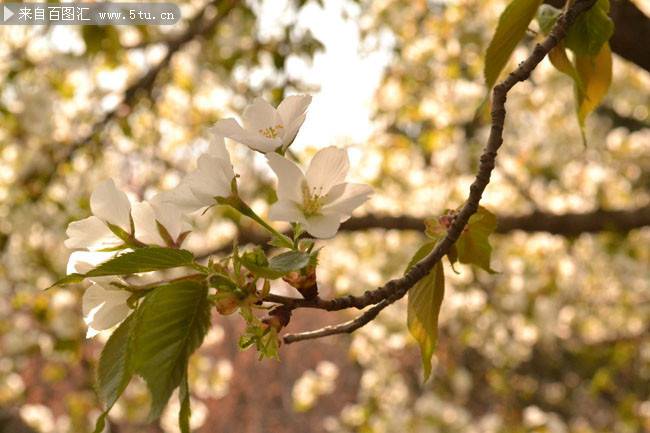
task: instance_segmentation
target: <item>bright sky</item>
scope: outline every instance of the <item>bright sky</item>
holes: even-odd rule
[[[360,145],[364,143],[372,131],[371,117],[373,96],[378,86],[384,67],[390,62],[392,37],[386,33],[369,53],[362,53],[359,27],[360,7],[347,0],[326,0],[323,7],[313,0],[299,12],[297,32],[307,29],[324,44],[325,50],[314,57],[312,65],[297,58],[290,59],[286,66],[289,76],[298,78],[321,89],[314,97],[307,119],[292,147],[299,148],[306,146],[323,147],[329,145]],[[293,22],[295,16],[289,0],[262,0],[259,12],[260,35],[279,36],[283,24]],[[52,42],[61,51],[83,51],[83,42],[80,37],[72,38],[68,28],[61,26],[55,28],[52,35]],[[111,83],[124,83],[124,79],[116,79],[114,72],[126,73],[126,69],[117,68],[107,77]]]
[[[389,62],[391,41],[389,37],[382,38],[380,48],[366,55],[361,53],[360,31],[358,27],[359,7],[342,0],[326,0],[323,8],[313,2],[304,8],[298,18],[299,26],[310,29],[313,35],[325,45],[325,51],[315,56],[312,66],[296,60],[288,63],[288,72],[290,76],[306,77],[308,82],[320,86],[320,92],[315,95],[306,122],[292,147],[298,148],[306,145],[321,147],[333,144],[361,144],[367,139],[372,130],[371,113],[373,96],[378,86],[384,66]],[[288,8],[286,0],[264,0],[260,23],[261,34],[273,34],[278,24],[290,18],[287,13]]]

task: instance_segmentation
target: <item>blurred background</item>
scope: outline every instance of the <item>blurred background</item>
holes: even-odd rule
[[[217,119],[239,114],[247,102],[260,95],[277,104],[286,94],[307,93],[315,95],[307,119],[292,148],[303,162],[326,144],[347,147],[352,161],[352,178],[373,185],[376,193],[357,215],[413,216],[412,223],[462,204],[488,132],[489,118],[473,116],[486,93],[482,77],[484,52],[506,2],[499,0],[388,0],[370,1],[227,0],[179,2],[184,20],[173,26],[4,26],[0,35],[0,432],[78,433],[90,431],[101,406],[93,389],[94,366],[107,334],[86,341],[80,303],[83,286],[41,291],[64,274],[69,251],[63,245],[67,223],[89,215],[89,194],[98,182],[110,176],[136,198],[145,198],[174,186],[207,146],[206,131]],[[243,324],[237,316],[214,316],[212,330],[191,363],[192,423],[197,432],[344,432],[373,433],[412,432],[650,432],[650,51],[650,3],[646,0],[612,0],[612,14],[618,28],[614,37],[614,82],[606,101],[588,121],[588,148],[582,145],[574,111],[571,80],[555,71],[546,59],[509,97],[504,147],[482,203],[499,216],[499,234],[492,236],[494,276],[462,265],[446,270],[447,288],[432,379],[423,384],[418,348],[406,332],[406,302],[398,302],[357,333],[283,346],[280,361],[258,361],[256,353],[236,348]],[[407,223],[386,227],[363,218],[323,248],[318,276],[325,296],[363,292],[400,273],[424,236]],[[158,425],[146,424],[147,398],[145,384],[135,381],[111,414],[110,432],[177,432],[175,398]],[[255,227],[218,209],[197,220],[188,247],[202,255],[225,250],[234,238],[251,239]],[[260,213],[265,213],[275,180],[259,156],[240,145],[229,144],[243,193]],[[326,314],[308,310],[296,313],[288,331],[307,330],[350,318],[349,313]],[[535,22],[510,62],[510,68],[527,55],[537,35]]]

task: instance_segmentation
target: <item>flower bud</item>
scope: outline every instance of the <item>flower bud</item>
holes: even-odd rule
[[[316,272],[315,267],[311,266],[305,268],[303,272],[291,272],[282,278],[283,280],[293,287],[297,289],[305,299],[312,299],[318,297],[318,287],[316,277]]]
[[[225,315],[229,315],[235,312],[239,306],[239,303],[235,296],[228,296],[220,299],[216,301],[216,305],[215,306],[219,314]]]
[[[283,327],[287,326],[291,318],[292,310],[286,306],[278,306],[269,311],[268,316],[262,319],[263,323],[279,332]]]

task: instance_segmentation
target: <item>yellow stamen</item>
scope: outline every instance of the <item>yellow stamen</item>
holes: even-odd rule
[[[277,138],[280,134],[282,129],[283,129],[283,125],[279,124],[278,125],[261,129],[258,131],[259,133],[267,138],[273,139]]]
[[[322,192],[322,188],[318,191],[314,188],[311,190],[305,181],[302,185],[303,200],[302,207],[303,213],[307,216],[313,216],[318,214],[322,206],[322,201],[323,197]]]

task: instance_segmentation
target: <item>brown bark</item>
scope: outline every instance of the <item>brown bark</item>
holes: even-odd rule
[[[508,233],[513,231],[536,232],[547,232],[553,234],[567,236],[577,236],[583,233],[593,233],[603,231],[627,232],[634,229],[650,225],[650,205],[628,210],[598,210],[582,213],[570,213],[556,214],[544,212],[535,212],[528,214],[516,216],[512,215],[499,215],[496,233]],[[353,218],[342,224],[341,231],[357,231],[377,228],[382,229],[411,230],[424,231],[424,219],[408,216],[383,216],[370,214],[363,217]]]

